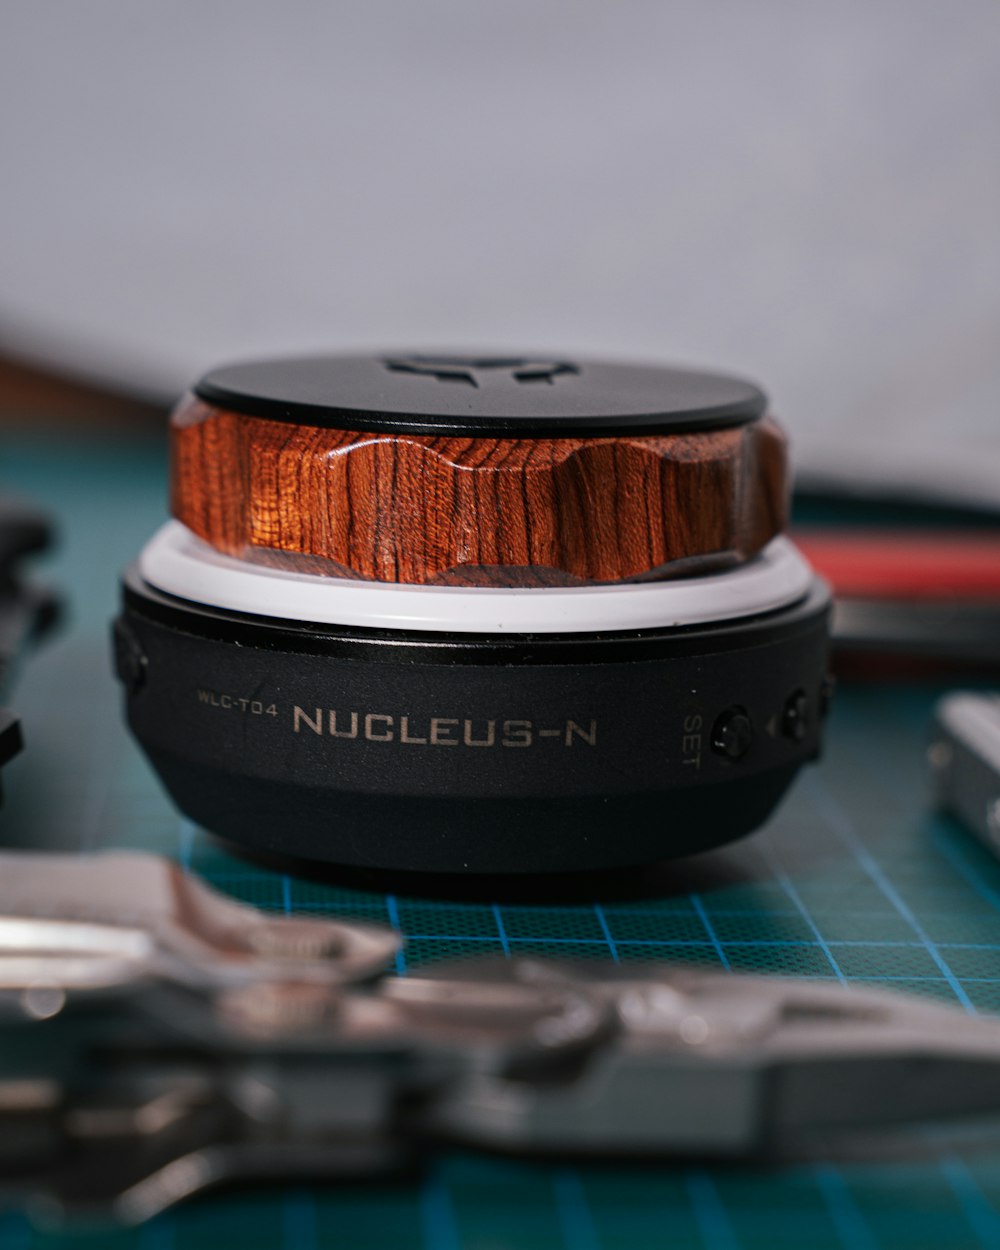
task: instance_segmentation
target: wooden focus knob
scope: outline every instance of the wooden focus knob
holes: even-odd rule
[[[308,358],[234,366],[207,374],[171,418],[173,514],[207,544],[243,560],[329,576],[432,585],[545,586],[655,579],[709,571],[744,561],[760,551],[786,524],[786,443],[758,388],[730,377],[653,367],[550,359],[398,355]]]

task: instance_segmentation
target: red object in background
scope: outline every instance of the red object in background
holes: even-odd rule
[[[911,601],[949,599],[1000,601],[1000,531],[838,530],[816,530],[793,531],[792,537],[819,574],[830,583],[837,597]]]

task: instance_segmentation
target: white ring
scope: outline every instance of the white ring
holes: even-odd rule
[[[781,608],[805,596],[814,576],[805,559],[786,538],[776,538],[753,560],[726,572],[668,581],[572,587],[510,588],[428,587],[341,579],[253,565],[217,552],[177,521],[169,521],[154,535],[139,557],[140,574],[149,585],[176,597],[225,610],[313,623],[404,630],[492,634],[585,633],[694,625],[744,617]]]

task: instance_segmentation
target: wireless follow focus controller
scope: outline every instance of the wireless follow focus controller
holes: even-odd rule
[[[770,813],[802,763],[817,755],[825,695],[829,593],[786,537],[786,444],[758,388],[726,376],[585,360],[391,354],[278,360],[210,372],[176,411],[171,422],[173,515],[126,573],[115,647],[131,727],[178,806],[196,822],[246,847],[339,863],[425,871],[519,873],[628,865],[687,854],[749,833]]]

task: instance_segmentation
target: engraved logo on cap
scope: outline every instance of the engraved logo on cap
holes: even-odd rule
[[[569,362],[546,359],[532,359],[516,357],[475,357],[412,355],[389,358],[384,361],[386,368],[395,372],[409,373],[435,379],[442,382],[456,382],[480,388],[508,385],[511,381],[522,384],[531,383],[554,384],[557,378],[579,374],[579,367]]]

